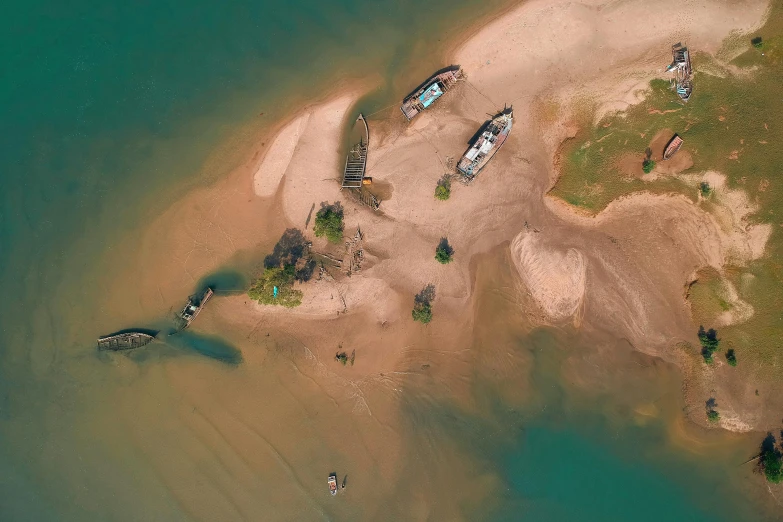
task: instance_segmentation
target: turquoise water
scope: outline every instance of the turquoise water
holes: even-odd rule
[[[113,455],[100,440],[126,441],[120,406],[106,398],[162,371],[164,360],[202,358],[240,372],[244,359],[236,346],[218,337],[186,333],[155,355],[139,356],[133,370],[95,356],[93,323],[105,315],[98,304],[103,255],[123,242],[136,240],[143,220],[161,213],[173,199],[216,179],[236,165],[249,139],[303,102],[317,97],[336,79],[374,75],[382,79],[381,88],[362,102],[367,113],[381,108],[420,81],[426,72],[443,66],[436,52],[423,52],[465,27],[472,11],[486,13],[501,2],[398,1],[388,2],[299,0],[295,2],[206,3],[202,2],[13,2],[5,8],[0,39],[3,79],[0,83],[0,183],[0,280],[5,296],[0,309],[0,520],[188,520],[188,507],[165,493],[164,479],[139,463],[154,459],[135,449]],[[652,457],[618,449],[604,416],[571,415],[561,403],[550,406],[556,418],[525,413],[511,419],[499,414],[494,427],[503,443],[491,448],[475,441],[466,449],[509,486],[489,499],[502,520],[516,520],[515,507],[526,509],[530,520],[622,520],[639,503],[665,497],[666,501],[649,512],[673,520],[700,520],[709,515],[748,514],[745,500],[715,499],[720,512],[692,493],[703,480],[708,492],[721,491],[723,480],[711,474],[707,459],[695,457],[683,466],[684,454],[668,449],[659,427],[636,428],[628,433],[668,456],[657,467]],[[200,280],[231,292],[247,284],[243,275],[226,270]],[[543,368],[536,390],[557,389],[557,373]],[[231,151],[218,166],[203,167],[216,149]],[[150,403],[179,404],[159,388]],[[730,455],[715,468],[724,474],[739,453]],[[405,514],[406,502],[401,498],[392,511]],[[511,435],[520,421],[525,425],[519,438]]]

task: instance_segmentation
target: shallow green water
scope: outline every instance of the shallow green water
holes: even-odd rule
[[[351,0],[324,2],[299,0],[294,2],[203,3],[15,2],[6,7],[0,33],[3,79],[0,83],[0,130],[0,281],[6,297],[0,305],[0,520],[188,520],[187,510],[166,496],[152,472],[136,467],[141,458],[130,450],[125,460],[108,457],[95,442],[96,433],[120,437],[109,427],[80,429],[90,410],[111,411],[102,394],[122,385],[95,354],[90,323],[102,314],[95,301],[101,254],[137,236],[140,217],[156,215],[173,198],[228,171],[237,159],[229,155],[220,168],[202,170],[205,159],[219,145],[232,144],[229,150],[239,150],[254,132],[319,94],[322,87],[343,76],[377,74],[388,83],[362,103],[365,111],[377,110],[419,81],[422,75],[445,64],[422,50],[463,26],[472,8],[485,12],[498,3],[431,1],[362,2]],[[506,441],[502,458],[477,444],[484,461],[511,484],[513,494],[498,494],[500,517],[520,501],[532,507],[530,520],[558,519],[559,513],[578,513],[577,520],[611,520],[628,512],[631,489],[599,488],[601,484],[638,482],[640,490],[676,499],[659,515],[681,520],[703,514],[701,503],[676,493],[678,482],[701,479],[704,472],[680,467],[650,469],[651,460],[614,452],[610,426],[597,423],[588,440],[581,437],[582,418],[564,415],[555,429],[542,417],[526,416],[529,427],[519,444]],[[571,446],[583,456],[571,463],[600,473],[593,489],[579,492],[572,475],[565,482],[539,459],[554,446]],[[184,338],[183,344],[141,363],[143,371],[154,372],[161,357],[185,352],[190,357],[207,356],[241,366],[241,357],[231,345],[209,338]],[[232,288],[243,285],[241,276],[226,272],[215,280]],[[650,445],[658,444],[655,431],[640,430]],[[110,427],[115,420],[108,413],[101,418]]]

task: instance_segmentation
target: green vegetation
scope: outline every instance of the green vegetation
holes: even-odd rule
[[[352,367],[354,365],[355,357],[355,349],[349,357],[346,352],[340,352],[339,349],[335,356],[335,360],[345,366],[349,363]],[[338,348],[342,348],[341,344]]]
[[[436,248],[435,257],[438,262],[442,264],[446,264],[450,263],[453,259],[454,250],[453,249],[448,242],[447,238],[441,238],[440,242]]]
[[[716,411],[717,403],[714,398],[711,398],[706,401],[706,414],[708,421],[713,422],[718,422],[720,418],[719,412]]]
[[[439,200],[444,201],[449,199],[450,195],[451,187],[451,182],[450,177],[447,173],[439,180],[436,186],[435,191],[435,197]]]
[[[412,316],[414,320],[426,324],[432,320],[432,302],[435,297],[435,290],[434,285],[428,284],[420,293],[415,296],[414,301],[414,306],[412,312]]]
[[[729,349],[725,355],[727,361],[730,366],[734,367],[737,365],[737,361],[734,349]]]
[[[302,292],[293,288],[295,280],[295,268],[292,264],[284,267],[265,268],[262,274],[256,279],[252,283],[251,287],[248,292],[250,298],[255,300],[262,304],[277,305],[292,308],[301,304]],[[278,290],[277,295],[275,298],[274,291],[275,286]]]
[[[718,350],[720,341],[717,337],[717,332],[713,329],[706,331],[704,330],[703,326],[700,326],[698,336],[702,349],[701,353],[706,363],[713,363],[713,353]]]
[[[301,231],[292,228],[285,231],[275,246],[272,253],[265,257],[263,272],[251,282],[251,286],[248,292],[249,297],[263,304],[284,306],[291,308],[301,304],[302,292],[294,288],[294,283],[298,281],[303,282],[309,280],[314,271],[316,263],[309,256],[309,243],[304,237]]]
[[[779,202],[783,200],[783,183],[779,182],[783,159],[783,100],[779,88],[783,80],[783,3],[771,3],[768,21],[758,34],[763,34],[763,50],[758,50],[750,41],[756,34],[730,38],[717,56],[719,60],[730,60],[727,65],[693,49],[694,91],[689,103],[682,103],[665,80],[653,80],[643,101],[620,114],[608,115],[593,125],[595,112],[587,105],[575,117],[582,127],[576,136],[563,144],[560,156],[561,175],[551,194],[595,214],[620,196],[644,190],[656,193],[682,193],[696,201],[699,193],[707,200],[700,203],[706,210],[722,201],[711,184],[701,184],[702,179],[686,180],[676,176],[662,176],[654,181],[646,182],[623,171],[623,160],[650,146],[653,137],[664,129],[678,134],[685,140],[682,148],[672,160],[683,154],[690,154],[694,165],[683,174],[693,174],[716,171],[726,176],[727,189],[742,189],[760,209],[748,218],[751,224],[770,223],[773,229],[763,257],[743,267],[726,267],[720,274],[736,288],[740,298],[754,307],[755,313],[747,320],[721,328],[722,338],[743,354],[743,359],[760,364],[742,365],[758,380],[778,380],[783,378],[783,353],[777,341],[783,337],[783,323],[779,312],[783,307],[783,221]],[[695,321],[709,324],[722,309],[731,308],[723,291],[718,291],[700,303],[692,302]],[[708,293],[700,280],[694,292]],[[703,303],[711,307],[708,315],[701,309]],[[725,285],[715,280],[715,290]]]
[[[644,173],[648,174],[653,171],[654,167],[655,169],[656,162],[650,159],[645,159],[642,164],[642,168],[644,172]]]
[[[759,469],[765,476],[768,481],[774,483],[779,483],[783,482],[783,457],[774,437],[772,433],[768,433],[761,445],[759,457]]]
[[[335,243],[339,243],[342,239],[344,225],[343,222],[343,208],[339,202],[335,202],[334,204],[330,205],[326,203],[322,203],[320,209],[316,215],[314,227],[314,232],[316,237],[326,237],[328,241]]]
[[[763,47],[763,41],[761,36],[758,36],[751,39],[751,43],[755,48],[760,49]]]

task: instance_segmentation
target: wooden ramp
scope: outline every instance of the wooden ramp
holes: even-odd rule
[[[365,176],[369,141],[369,131],[367,122],[361,113],[356,121],[362,121],[365,128],[365,138],[360,140],[360,142],[353,147],[347,156],[342,184],[342,188],[348,188],[361,189],[363,181]]]

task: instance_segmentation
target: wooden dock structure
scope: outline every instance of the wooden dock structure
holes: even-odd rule
[[[369,130],[367,122],[361,113],[357,119],[363,123],[365,128],[365,138],[360,139],[359,143],[353,146],[347,155],[342,184],[342,188],[361,189],[365,176],[367,160],[369,140]]]

